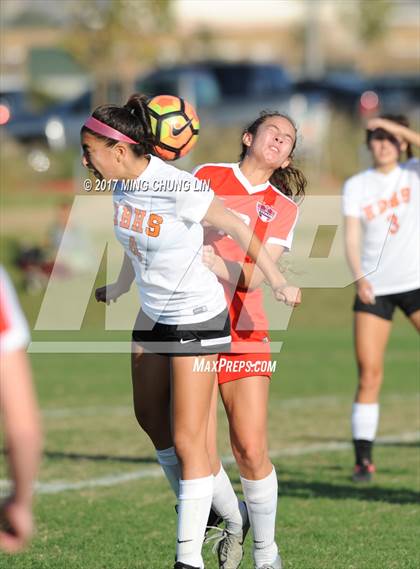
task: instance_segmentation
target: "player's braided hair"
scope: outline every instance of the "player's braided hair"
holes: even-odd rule
[[[411,126],[408,119],[405,115],[401,114],[384,114],[377,118],[389,120],[408,128]],[[414,156],[411,143],[407,142],[406,152],[406,156],[407,160],[411,159]],[[366,140],[368,146],[369,146],[370,138],[373,131],[367,131],[367,135]]]
[[[278,168],[272,173],[269,182],[287,196],[291,197],[296,201],[301,201],[305,195],[305,188],[307,184],[307,180],[302,171],[292,165],[293,155],[296,145],[296,138],[289,158],[291,163],[285,168]],[[245,128],[242,134],[249,133],[253,135],[257,133],[259,126],[265,122],[265,120],[271,117],[281,117],[289,121],[297,134],[297,129],[293,120],[285,114],[275,111],[262,111],[257,119]],[[240,162],[244,159],[249,148],[243,142],[240,157]]]
[[[132,151],[136,156],[140,157],[146,154],[154,154],[154,137],[151,128],[150,119],[147,106],[148,96],[136,93],[132,95],[124,106],[120,106],[109,104],[98,106],[91,115],[95,118],[138,142],[138,144],[129,144]],[[119,142],[117,141],[92,131],[83,125],[81,132],[86,131],[98,138],[105,141],[106,146],[113,147]]]

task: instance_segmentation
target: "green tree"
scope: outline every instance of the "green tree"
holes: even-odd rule
[[[373,43],[384,35],[388,27],[389,19],[393,6],[393,2],[390,0],[360,0],[359,3],[357,27],[358,27],[358,34],[362,42],[366,45]]]
[[[159,38],[168,30],[172,20],[171,6],[172,0],[80,0],[69,4],[72,24],[63,42],[65,47],[93,74],[95,85],[95,102],[99,104],[106,101],[111,81],[122,85],[123,97],[132,91],[135,76],[142,67],[157,59],[159,48]]]
[[[378,40],[381,39],[387,30],[388,24],[395,3],[391,0],[353,0],[349,2],[343,2],[338,5],[340,19],[344,25],[354,33],[355,39],[365,48],[373,44]]]

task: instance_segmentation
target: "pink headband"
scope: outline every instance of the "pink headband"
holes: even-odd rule
[[[92,116],[85,121],[84,126],[97,133],[112,139],[132,144],[139,144],[137,142],[115,129],[109,126],[95,118]]]

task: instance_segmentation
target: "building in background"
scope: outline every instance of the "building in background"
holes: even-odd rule
[[[377,0],[370,2],[359,0],[340,2],[333,0],[262,0],[254,1],[224,0],[163,0],[159,2],[134,0],[106,0],[100,3],[89,0],[56,3],[48,0],[3,0],[0,12],[1,26],[0,74],[3,82],[18,77],[30,85],[34,83],[35,69],[30,64],[32,51],[54,48],[67,48],[78,63],[68,63],[72,68],[71,79],[76,80],[75,66],[84,66],[89,73],[93,65],[100,68],[98,55],[91,44],[84,57],[81,50],[83,30],[99,37],[105,25],[111,28],[112,48],[107,55],[108,63],[104,73],[110,70],[125,80],[152,67],[157,62],[171,63],[213,58],[235,60],[243,59],[281,63],[297,76],[320,76],[329,68],[354,69],[365,74],[418,73],[420,5],[412,0]],[[60,86],[59,76],[51,64],[51,77],[44,73],[42,84],[62,98],[62,85],[70,78],[63,69],[63,81]],[[123,30],[126,21],[127,34],[122,33],[114,23],[118,19]],[[121,12],[112,22],[113,9]],[[79,74],[80,92],[84,81]],[[75,94],[71,85],[67,93]]]

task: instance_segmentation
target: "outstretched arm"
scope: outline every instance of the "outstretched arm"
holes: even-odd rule
[[[373,118],[368,121],[367,126],[367,130],[373,130],[381,128],[389,132],[395,136],[400,137],[407,142],[412,144],[416,146],[420,146],[420,134],[413,130],[409,128],[399,124],[391,120],[382,118]]]
[[[242,248],[255,262],[263,275],[267,280],[274,291],[277,299],[292,304],[300,304],[300,292],[297,288],[293,299],[286,297],[283,290],[287,287],[287,283],[264,246],[247,225],[235,215],[224,207],[223,203],[215,196],[204,218],[212,226],[222,230],[233,238],[240,244]],[[250,279],[250,271],[247,278]]]
[[[203,262],[220,278],[241,288],[252,290],[259,288],[265,279],[263,272],[252,262],[242,262],[225,260],[215,253],[214,248],[207,244],[203,249]],[[274,263],[277,263],[285,248],[279,245],[265,245],[266,249]]]

